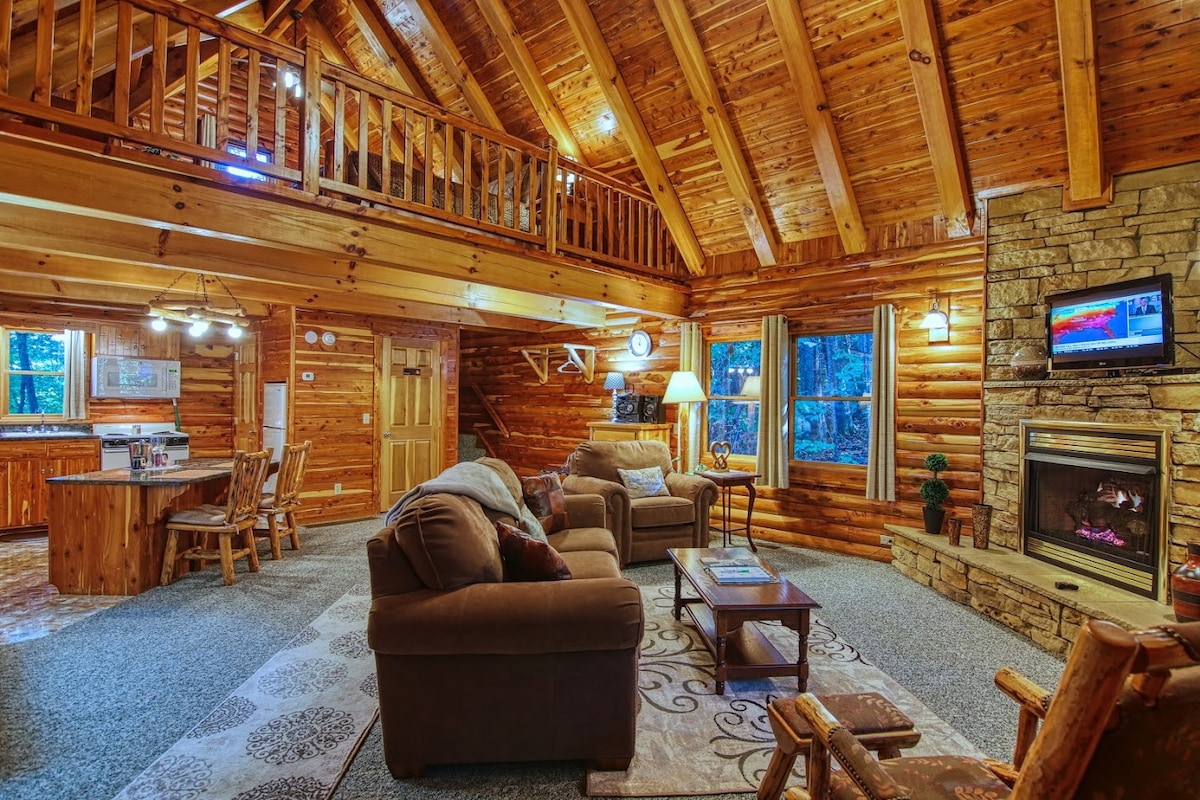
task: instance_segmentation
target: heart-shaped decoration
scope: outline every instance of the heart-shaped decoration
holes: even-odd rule
[[[714,459],[713,470],[718,471],[728,471],[727,460],[732,451],[731,443],[727,441],[718,441],[710,444],[710,452]]]

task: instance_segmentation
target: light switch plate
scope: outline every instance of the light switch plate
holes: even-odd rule
[[[370,413],[363,413],[362,420],[363,424],[370,424]]]

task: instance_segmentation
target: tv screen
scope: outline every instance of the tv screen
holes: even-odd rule
[[[1046,298],[1047,349],[1051,370],[1115,369],[1150,366],[1166,366],[1174,364],[1172,298],[1172,275],[1166,274],[1053,295]]]

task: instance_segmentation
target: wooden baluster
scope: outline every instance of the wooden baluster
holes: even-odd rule
[[[199,116],[198,107],[198,89],[200,78],[200,30],[189,26],[187,30],[186,43],[186,63],[184,79],[184,109],[183,132],[185,141],[193,143],[197,141],[197,125]]]
[[[507,148],[502,144],[498,144],[497,173],[497,224],[503,226],[505,223],[505,210],[507,190],[506,183],[506,168]]]
[[[153,21],[151,91],[150,128],[152,133],[162,135],[166,134],[165,115],[166,70],[168,30],[168,18],[162,14],[154,14]]]
[[[413,161],[413,137],[414,129],[411,112],[408,108],[403,108],[403,171],[402,184],[405,199],[411,202],[413,198],[412,173]]]
[[[77,58],[75,110],[77,114],[90,117],[92,104],[95,50],[95,0],[80,0],[78,11],[79,38]]]
[[[274,100],[274,129],[272,163],[281,166],[285,165],[287,158],[287,116],[289,90],[283,75],[292,67],[286,62],[276,58],[276,74]]]
[[[125,2],[119,2],[118,7],[117,29],[115,47],[113,104],[114,122],[117,126],[128,127],[129,121],[129,98],[131,83],[132,57],[132,7]]]
[[[386,194],[393,195],[392,188],[392,160],[391,151],[392,117],[393,109],[391,100],[384,98],[381,103],[381,142],[380,146],[382,163],[381,168],[382,183]]]
[[[482,168],[481,179],[481,221],[490,221],[491,217],[490,207],[491,203],[490,194],[491,190],[490,175],[490,156],[491,146],[488,140],[481,137],[480,147],[481,151],[481,164]]]
[[[216,101],[216,141],[215,148],[219,150],[226,150],[230,137],[230,106],[232,63],[232,45],[227,39],[220,39],[218,46],[218,85]]]
[[[546,252],[553,255],[557,252],[558,234],[558,209],[560,202],[560,193],[556,191],[558,184],[558,177],[559,164],[557,143],[551,138],[548,149],[548,158],[546,162],[544,183],[542,191],[541,216],[540,220],[543,226]],[[565,195],[565,182],[563,186]]]
[[[426,206],[433,207],[433,190],[434,168],[433,152],[434,122],[428,115],[422,115],[423,128],[424,178],[424,194],[423,201]]]
[[[340,81],[335,81],[334,87],[333,152],[333,162],[332,171],[334,180],[341,182],[348,182],[345,170],[345,94],[346,88],[344,83]],[[367,186],[366,177],[363,170],[359,170],[357,177],[356,185],[360,188]]]
[[[246,135],[245,149],[248,168],[252,170],[257,162],[257,154],[259,146],[259,109],[261,82],[261,53],[256,50],[251,50],[248,55],[247,76]]]
[[[369,126],[369,105],[371,101],[370,95],[364,90],[359,90],[357,97],[358,103],[358,135],[357,139],[358,159],[358,171],[361,181],[365,181],[363,177],[368,174]],[[390,182],[384,173],[382,173],[380,191],[386,194],[390,194]],[[382,169],[387,169],[386,161]]]
[[[0,0],[0,93],[8,94],[8,88],[11,58],[11,44],[13,13],[13,0]]]
[[[463,168],[463,214],[472,219],[476,218],[473,200],[473,182],[474,172],[472,158],[472,145],[473,135],[468,131],[463,129],[463,138],[462,160]]]
[[[38,5],[35,65],[35,78],[32,101],[49,106],[52,92],[55,21],[55,7],[54,0],[39,0]]]
[[[320,169],[321,147],[320,141],[321,121],[320,99],[321,95],[322,57],[319,43],[314,36],[307,40],[305,59],[303,67],[304,85],[304,122],[301,148],[302,160],[302,190],[316,195],[320,189]],[[336,145],[335,152],[342,147],[341,139],[335,139]]]

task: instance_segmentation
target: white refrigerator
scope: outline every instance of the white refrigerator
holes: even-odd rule
[[[263,395],[262,439],[264,448],[272,448],[271,462],[279,462],[287,436],[287,384],[283,382],[264,384]],[[264,486],[264,492],[274,492],[276,475],[269,476]]]

